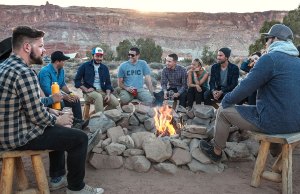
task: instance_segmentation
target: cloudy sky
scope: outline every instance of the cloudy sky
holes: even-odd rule
[[[292,10],[297,8],[300,4],[299,0],[233,0],[48,0],[49,3],[57,5],[64,7],[73,6],[100,7],[122,8],[127,9],[135,9],[144,12],[152,11],[163,12],[209,12],[213,13],[220,12],[256,12],[274,10]],[[46,0],[0,0],[0,4],[15,5],[44,5],[46,2]]]

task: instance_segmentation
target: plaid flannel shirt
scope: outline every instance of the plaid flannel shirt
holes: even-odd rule
[[[177,65],[176,64],[175,69],[170,69],[165,67],[162,72],[161,82],[161,86],[163,91],[167,91],[168,88],[177,88],[177,90],[181,95],[187,88],[187,73],[185,68],[179,65]]]
[[[53,126],[56,121],[56,117],[48,112],[41,102],[40,99],[38,83],[38,78],[30,67],[17,55],[13,55],[1,64],[0,65],[0,150],[10,150],[23,145],[42,134],[47,126]]]

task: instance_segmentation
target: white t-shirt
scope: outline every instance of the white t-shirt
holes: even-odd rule
[[[99,74],[99,68],[100,64],[98,65],[93,64],[94,66],[95,77],[93,85],[97,90],[101,89],[100,79]]]

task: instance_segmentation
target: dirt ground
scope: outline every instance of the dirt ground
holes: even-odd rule
[[[85,182],[92,186],[99,186],[105,189],[105,194],[205,194],[277,194],[281,193],[281,184],[264,180],[263,179],[259,188],[254,188],[250,186],[251,177],[254,165],[254,161],[252,162],[226,162],[227,167],[223,173],[218,174],[196,173],[181,168],[180,167],[175,175],[163,174],[153,169],[146,173],[140,173],[128,170],[124,168],[116,169],[106,169],[96,170],[87,163],[86,168],[86,175]],[[293,162],[293,185],[294,193],[300,193],[300,179],[298,175],[300,174],[300,149],[298,148],[294,151]],[[28,175],[31,186],[35,186],[35,180],[33,174],[31,171],[31,165],[28,159],[25,159],[26,174]],[[64,194],[66,189],[61,189],[51,193],[54,194]],[[46,170],[48,172],[48,158],[45,154],[44,159]]]

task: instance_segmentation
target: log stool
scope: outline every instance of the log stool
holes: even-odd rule
[[[256,161],[254,170],[252,175],[251,186],[258,187],[260,183],[261,178],[276,182],[282,182],[282,194],[293,194],[292,185],[293,187],[292,180],[292,156],[293,148],[300,143],[300,133],[282,134],[271,135],[260,133],[254,132],[250,132],[254,135],[255,139],[260,140],[261,142],[258,155]],[[270,143],[277,143],[282,144],[282,151],[273,165],[271,171],[264,171],[266,161],[269,151]]]
[[[18,194],[30,194],[28,193],[35,194],[39,193],[42,194],[50,194],[47,177],[45,171],[42,159],[42,154],[51,152],[47,150],[43,151],[37,151],[27,150],[25,151],[8,151],[0,152],[0,158],[2,158],[2,171],[1,175],[0,188],[1,194],[12,194],[13,188],[12,189],[13,183],[14,171],[16,168],[16,174],[18,189],[19,190]],[[38,191],[35,189],[28,189],[28,182],[27,178],[25,174],[23,162],[21,157],[25,157],[26,156],[31,157],[33,169],[37,183]]]

